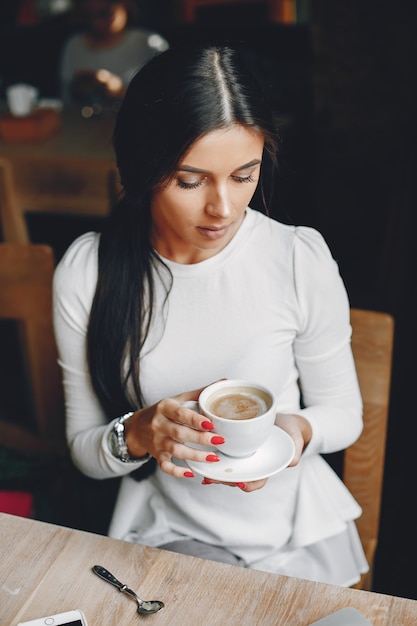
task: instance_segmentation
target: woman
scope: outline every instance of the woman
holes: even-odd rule
[[[55,323],[66,394],[68,440],[74,462],[84,474],[100,479],[123,476],[110,529],[110,536],[239,565],[343,585],[353,585],[367,566],[353,520],[360,515],[360,508],[320,455],[342,449],[355,442],[362,429],[362,406],[350,345],[349,303],[338,269],[321,235],[311,228],[283,225],[248,207],[256,188],[265,202],[265,173],[276,155],[276,137],[270,113],[256,83],[236,52],[226,47],[208,47],[199,49],[171,49],[154,58],[132,79],[118,116],[113,138],[124,195],[100,234],[88,233],[74,242],[57,269],[55,280]],[[219,483],[210,479],[210,469],[219,459],[215,445],[222,445],[210,421],[181,404],[196,399],[203,388],[219,378],[246,378],[273,389],[280,403],[275,423],[291,435],[297,451],[289,467],[265,480],[256,476],[246,483]],[[200,479],[190,471],[185,461],[207,462],[207,477]]]

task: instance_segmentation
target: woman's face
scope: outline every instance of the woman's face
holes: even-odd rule
[[[197,263],[215,255],[230,242],[244,219],[245,211],[255,191],[259,177],[264,143],[263,135],[240,125],[235,125],[226,129],[215,130],[202,137],[195,142],[180,164],[172,180],[164,187],[154,192],[151,203],[152,227],[152,245],[163,257],[179,263],[188,264]]]

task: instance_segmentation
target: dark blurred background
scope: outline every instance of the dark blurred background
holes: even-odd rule
[[[412,392],[415,382],[417,264],[415,238],[417,204],[416,181],[416,83],[417,12],[414,0],[312,0],[298,3],[298,19],[291,23],[269,23],[265,5],[236,4],[199,9],[194,24],[183,24],[179,18],[179,2],[166,0],[138,1],[144,24],[159,31],[172,44],[185,40],[224,42],[241,47],[271,101],[281,131],[282,147],[271,213],[278,220],[317,227],[326,238],[345,281],[352,306],[387,311],[395,316],[396,334],[380,540],[377,553],[373,590],[417,599],[416,575],[417,545],[414,516],[415,444],[417,433],[417,417]],[[58,97],[58,58],[64,40],[74,29],[74,22],[59,2],[42,2],[42,19],[38,24],[17,25],[19,2],[3,0],[0,5],[0,99],[9,83],[23,80],[39,87],[42,97]],[[75,515],[63,486],[53,487],[59,511],[48,510],[48,503],[40,505],[40,517],[97,532],[105,532],[102,521],[111,511],[111,496],[118,485],[93,484],[78,475],[72,497],[82,511]],[[51,244],[60,256],[62,229],[32,218],[30,226],[33,239]],[[91,224],[77,223],[73,217],[64,230],[74,237]],[[13,388],[10,361],[1,376],[8,389]],[[100,501],[101,519],[96,519],[96,501]],[[68,479],[74,479],[74,468],[67,468]]]

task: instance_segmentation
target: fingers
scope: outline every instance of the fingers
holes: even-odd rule
[[[214,426],[210,420],[189,408],[181,405],[175,400],[165,400],[158,405],[157,412],[160,416],[157,422],[157,427],[158,433],[167,439],[164,443],[168,451],[174,456],[178,456],[178,458],[189,458],[193,460],[204,460],[201,454],[191,456],[181,447],[183,443],[195,444],[201,446],[209,446],[214,447],[224,443],[224,438],[213,433]]]
[[[197,401],[202,391],[209,385],[206,385],[198,389],[186,392],[184,392],[175,396],[175,398],[178,402],[182,403],[188,401]],[[221,378],[208,384],[213,384],[221,380],[226,380],[226,378]]]
[[[193,472],[186,467],[182,467],[175,464],[171,461],[171,457],[168,455],[163,455],[163,458],[159,462],[160,469],[166,473],[176,478],[194,478],[195,476]]]
[[[174,457],[178,459],[200,462],[215,463],[221,461],[214,446],[217,440],[224,441],[224,439],[216,436],[210,436],[209,443],[204,444],[204,448],[187,445],[175,439],[168,437],[158,440],[157,445],[159,451],[156,457],[159,462],[168,457]],[[203,437],[203,434],[197,433],[197,436]],[[212,449],[207,448],[210,445]],[[180,427],[179,432],[182,431]]]
[[[196,411],[182,404],[176,399],[167,399],[160,402],[156,405],[156,412],[165,417],[172,422],[184,425],[199,430],[214,430],[214,426],[210,420]]]
[[[188,475],[184,476],[184,469],[172,462],[172,458],[200,462],[215,463],[221,461],[216,452],[215,447],[224,443],[224,439],[213,432],[214,427],[210,420],[196,412],[182,405],[176,399],[164,399],[155,406],[152,422],[153,438],[153,455],[156,459],[162,471],[176,477],[192,477]]]
[[[244,492],[249,493],[257,490],[263,487],[266,483],[268,479],[267,478],[255,481],[245,482],[247,483],[241,482],[232,483],[226,482],[213,480],[206,477],[203,478],[201,485],[208,485],[215,484],[238,488]]]

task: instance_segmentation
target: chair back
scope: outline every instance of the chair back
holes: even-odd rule
[[[24,244],[29,242],[29,237],[26,222],[16,194],[12,168],[8,160],[4,158],[0,158],[0,223],[3,242],[5,241]]]
[[[356,522],[364,550],[370,566],[370,572],[361,579],[356,588],[371,590],[373,562],[378,541],[386,442],[388,423],[394,330],[394,321],[392,316],[386,313],[351,308],[352,347],[364,408],[363,412],[364,426],[360,439],[345,451],[343,475],[344,482],[363,510],[362,516]]]
[[[33,405],[34,421],[26,430],[3,421],[0,425],[0,433],[2,444],[6,447],[25,449],[30,452],[43,452],[50,449],[56,453],[64,448],[64,407],[61,371],[58,364],[52,317],[52,283],[55,264],[52,249],[46,245],[26,244],[0,243],[0,319],[17,320],[24,366]]]
[[[39,213],[51,216],[59,215],[76,218],[105,218],[119,198],[122,190],[117,169],[114,163],[101,162],[93,159],[58,159],[43,157],[38,161],[34,159],[22,159],[18,167],[5,157],[0,157],[0,239],[5,242],[25,244],[31,242],[27,216]]]

